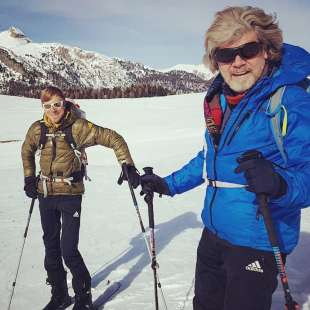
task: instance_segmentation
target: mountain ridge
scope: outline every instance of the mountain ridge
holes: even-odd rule
[[[90,89],[94,90],[119,88],[124,89],[139,85],[157,86],[167,90],[168,93],[185,93],[206,91],[208,84],[208,78],[191,72],[176,70],[165,72],[150,68],[142,64],[116,58],[109,57],[103,54],[96,52],[84,50],[78,47],[73,47],[59,43],[35,43],[29,38],[19,29],[15,27],[12,27],[7,30],[0,33],[0,93],[18,95],[19,90],[30,88],[34,90],[36,88],[42,88],[47,85],[55,85],[63,89]]]

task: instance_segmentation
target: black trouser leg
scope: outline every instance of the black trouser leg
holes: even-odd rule
[[[224,303],[226,279],[226,275],[223,267],[223,263],[221,257],[221,246],[212,240],[209,240],[208,235],[206,230],[203,230],[200,242],[198,246],[195,276],[195,295],[193,301],[193,310],[222,310]]]
[[[228,247],[225,251],[225,268],[227,275],[227,279],[224,310],[248,309],[255,310],[267,310],[271,309],[272,295],[277,286],[277,271],[273,252],[261,251],[245,247]]]
[[[63,266],[61,254],[60,238],[61,222],[60,223],[61,212],[56,209],[53,205],[54,200],[53,202],[47,198],[39,198],[39,207],[41,219],[41,223],[43,232],[43,240],[45,248],[45,253],[44,266],[47,272],[49,281],[54,284],[55,283],[60,283],[66,278],[66,274]]]
[[[262,251],[246,247],[234,246],[225,241],[220,239],[210,232],[204,229],[198,248],[197,255],[195,291],[195,296],[193,302],[193,310],[269,310],[271,306],[272,295],[277,286],[277,271],[274,257],[272,252]]]
[[[74,290],[77,295],[82,294],[86,291],[90,289],[91,285],[91,278],[88,270],[78,249],[79,237],[80,222],[81,210],[81,196],[71,196],[64,200],[60,205],[62,212],[62,228],[61,245],[62,255],[64,259],[66,265],[70,270],[73,277],[72,281],[72,285]]]

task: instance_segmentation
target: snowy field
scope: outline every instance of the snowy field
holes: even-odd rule
[[[108,280],[122,282],[122,290],[105,306],[105,310],[147,310],[154,309],[153,275],[145,245],[140,233],[140,228],[127,184],[120,187],[116,183],[120,170],[113,151],[98,146],[88,149],[89,165],[89,174],[93,181],[86,183],[86,195],[84,196],[80,239],[80,250],[92,275],[94,299],[102,292]],[[129,146],[136,165],[140,170],[145,166],[153,166],[155,173],[164,176],[185,164],[190,159],[202,148],[204,125],[202,107],[203,94],[188,95],[153,98],[98,100],[79,100],[81,107],[86,111],[88,119],[100,125],[114,129],[124,136]],[[7,309],[20,251],[30,203],[30,199],[26,198],[23,191],[23,177],[20,150],[27,129],[34,120],[41,118],[42,111],[38,100],[14,97],[0,96],[1,122],[0,141],[19,140],[11,143],[0,143],[0,173],[1,177],[0,198],[0,265],[0,309]],[[202,228],[200,216],[205,188],[203,186],[174,198],[154,198],[157,260],[160,266],[159,274],[169,310],[187,310],[192,309],[193,286],[196,251]],[[50,288],[44,284],[46,276],[43,266],[44,251],[38,210],[35,204],[11,309],[41,310],[50,297]],[[303,211],[301,239],[298,247],[293,254],[288,257],[287,268],[291,289],[294,297],[303,306],[303,310],[310,309],[310,208]],[[274,297],[272,310],[283,310],[283,293],[280,285]],[[147,208],[136,189],[136,194],[145,225],[148,226]],[[164,308],[160,302],[160,310]]]

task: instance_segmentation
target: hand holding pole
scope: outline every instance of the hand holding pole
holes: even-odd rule
[[[300,309],[299,304],[293,300],[289,287],[288,283],[288,279],[285,268],[284,262],[283,262],[279,246],[279,244],[276,232],[269,209],[268,204],[269,198],[267,194],[263,193],[257,193],[256,198],[259,206],[259,210],[263,217],[265,224],[268,236],[271,244],[275,259],[277,268],[279,273],[284,293],[286,305],[285,303],[285,310],[296,310]],[[243,155],[236,160],[239,164],[243,162],[248,160],[259,159],[263,158],[262,153],[256,150],[251,150],[241,154]]]

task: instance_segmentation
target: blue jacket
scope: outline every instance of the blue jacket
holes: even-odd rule
[[[250,89],[242,100],[233,110],[222,134],[217,151],[215,151],[212,139],[206,130],[205,136],[207,148],[206,156],[203,150],[180,170],[174,172],[165,178],[172,196],[176,194],[180,194],[204,183],[203,170],[206,169],[208,178],[215,180],[241,184],[247,184],[243,174],[237,174],[233,171],[237,165],[236,159],[246,151],[255,149],[261,152],[265,158],[276,164],[275,169],[285,179],[288,186],[286,194],[278,199],[274,199],[269,202],[269,208],[275,225],[281,251],[285,253],[290,253],[296,245],[299,237],[301,209],[310,205],[310,95],[302,88],[295,85],[310,75],[310,54],[301,48],[284,44],[282,62],[278,70],[271,76],[266,76],[261,79]],[[202,215],[202,219],[205,226],[221,238],[235,245],[245,246],[268,251],[272,251],[262,216],[257,217],[257,205],[254,194],[242,188],[216,188],[207,186]],[[266,113],[269,98],[274,91],[283,85],[287,85],[282,101],[288,113],[288,122],[287,133],[284,139],[284,147],[288,156],[288,166],[284,169],[284,163],[276,144],[272,131],[269,117]]]

